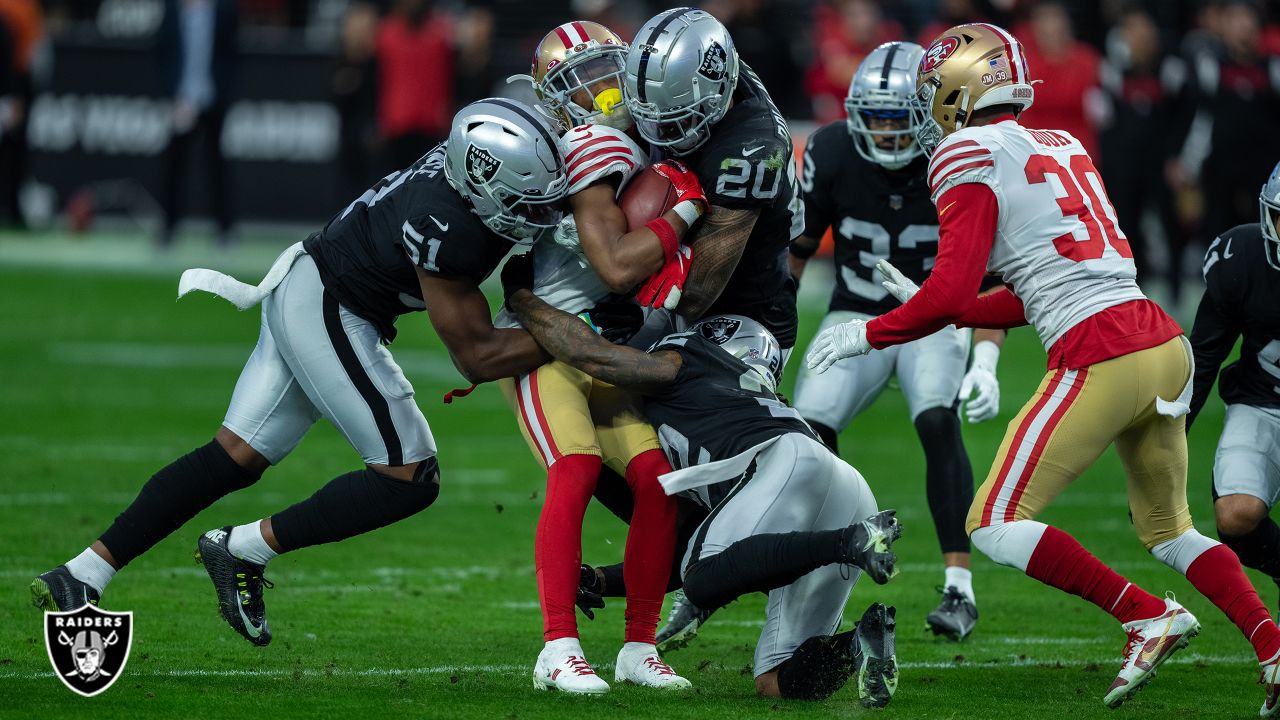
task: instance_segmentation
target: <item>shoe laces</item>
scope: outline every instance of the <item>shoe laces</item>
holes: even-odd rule
[[[958,589],[952,586],[935,586],[935,590],[943,595],[941,610],[948,612],[954,612],[967,601],[967,597]]]
[[[248,605],[253,601],[261,602],[262,591],[264,587],[268,589],[274,589],[274,584],[258,572],[236,572],[238,591],[243,605]]]
[[[566,659],[566,663],[575,675],[582,676],[595,675],[596,673],[583,656],[571,655]]]
[[[644,664],[650,671],[659,675],[674,676],[675,672],[672,668],[656,656],[649,656],[644,660]]]
[[[1131,628],[1127,630],[1127,638],[1122,653],[1123,659],[1122,668],[1128,665],[1132,656],[1144,642],[1145,638],[1141,630],[1137,628]]]

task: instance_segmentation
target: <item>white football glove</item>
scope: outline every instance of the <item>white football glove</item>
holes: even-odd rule
[[[959,397],[965,404],[965,416],[970,423],[978,423],[989,420],[998,414],[1000,394],[999,385],[995,372],[1000,349],[993,341],[981,341],[973,347],[973,365],[963,378]]]
[[[583,254],[576,224],[574,217],[570,214],[563,217],[561,221],[553,231],[552,238],[556,244],[582,257]]]
[[[815,337],[806,356],[806,366],[816,374],[822,374],[840,359],[865,355],[872,349],[866,337],[866,321],[856,319],[829,327]]]
[[[919,290],[919,286],[913,281],[905,276],[886,259],[880,259],[876,265],[877,269],[886,280],[880,284],[901,303],[906,304]]]

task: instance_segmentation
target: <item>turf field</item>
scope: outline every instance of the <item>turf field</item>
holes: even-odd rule
[[[258,316],[205,296],[173,302],[184,251],[149,262],[141,272],[91,271],[93,265],[142,265],[147,248],[132,244],[0,238],[0,603],[0,717],[320,717],[361,716],[557,718],[574,716],[739,718],[782,714],[841,718],[866,714],[849,688],[819,704],[766,701],[752,697],[751,651],[763,617],[761,597],[746,598],[720,612],[695,644],[666,658],[695,683],[696,691],[671,697],[621,686],[604,698],[580,699],[540,694],[531,688],[530,670],[542,642],[531,551],[542,479],[496,389],[488,386],[450,407],[440,404],[441,393],[462,383],[421,315],[405,316],[393,351],[410,376],[441,448],[444,490],[435,507],[396,526],[337,545],[308,549],[272,562],[267,599],[275,641],[268,648],[253,648],[222,623],[207,577],[191,558],[198,532],[271,514],[359,463],[334,429],[319,424],[294,455],[250,489],[223,500],[119,574],[103,598],[104,608],[135,612],[135,641],[125,678],[91,701],[72,695],[53,677],[43,645],[40,615],[27,604],[30,578],[76,554],[102,531],[154,470],[213,436],[240,367],[257,338]],[[846,457],[866,475],[883,507],[897,507],[907,532],[897,547],[903,573],[885,587],[863,582],[853,593],[850,618],[876,599],[898,606],[901,685],[884,717],[1026,718],[1097,717],[1172,718],[1251,717],[1261,700],[1252,653],[1237,631],[1180,577],[1146,555],[1131,532],[1119,462],[1109,452],[1043,518],[1067,529],[1115,568],[1154,591],[1171,590],[1200,617],[1205,630],[1148,688],[1117,713],[1099,702],[1117,667],[1124,636],[1108,615],[983,559],[975,560],[975,586],[982,618],[976,634],[962,645],[936,640],[923,630],[941,575],[935,538],[924,499],[923,460],[900,394],[892,389],[841,438]],[[1043,374],[1044,355],[1030,330],[1014,332],[999,367],[1004,401],[999,420],[964,430],[980,480],[1006,424]],[[1211,532],[1208,478],[1223,407],[1214,400],[1192,435],[1191,498],[1202,530]],[[612,606],[582,627],[584,647],[607,679],[622,635],[622,607]],[[584,533],[585,558],[598,563],[620,560],[625,529],[606,512],[593,507]],[[823,307],[810,301],[802,319],[806,343]],[[265,247],[239,262],[261,272],[273,251]],[[1276,599],[1271,583],[1255,575],[1269,604]],[[32,258],[64,257],[54,268]]]

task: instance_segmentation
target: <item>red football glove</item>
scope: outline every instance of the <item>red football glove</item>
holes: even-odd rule
[[[695,205],[700,216],[710,208],[702,187],[698,178],[685,164],[677,160],[664,160],[651,166],[653,170],[671,183],[677,194],[677,205],[682,202],[689,201]]]
[[[680,301],[683,287],[690,272],[693,252],[691,246],[681,244],[673,257],[643,283],[636,294],[637,301],[644,306],[654,308],[663,308],[674,311]]]

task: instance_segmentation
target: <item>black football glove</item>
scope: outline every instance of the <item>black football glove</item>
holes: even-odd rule
[[[521,289],[532,289],[534,285],[534,278],[533,253],[532,251],[510,257],[502,268],[500,276],[503,289],[504,302],[510,299],[513,294]]]
[[[587,565],[580,565],[580,580],[575,601],[577,606],[589,620],[594,620],[594,610],[605,608],[605,601],[600,593],[602,589],[599,582],[599,578],[594,568]]]

